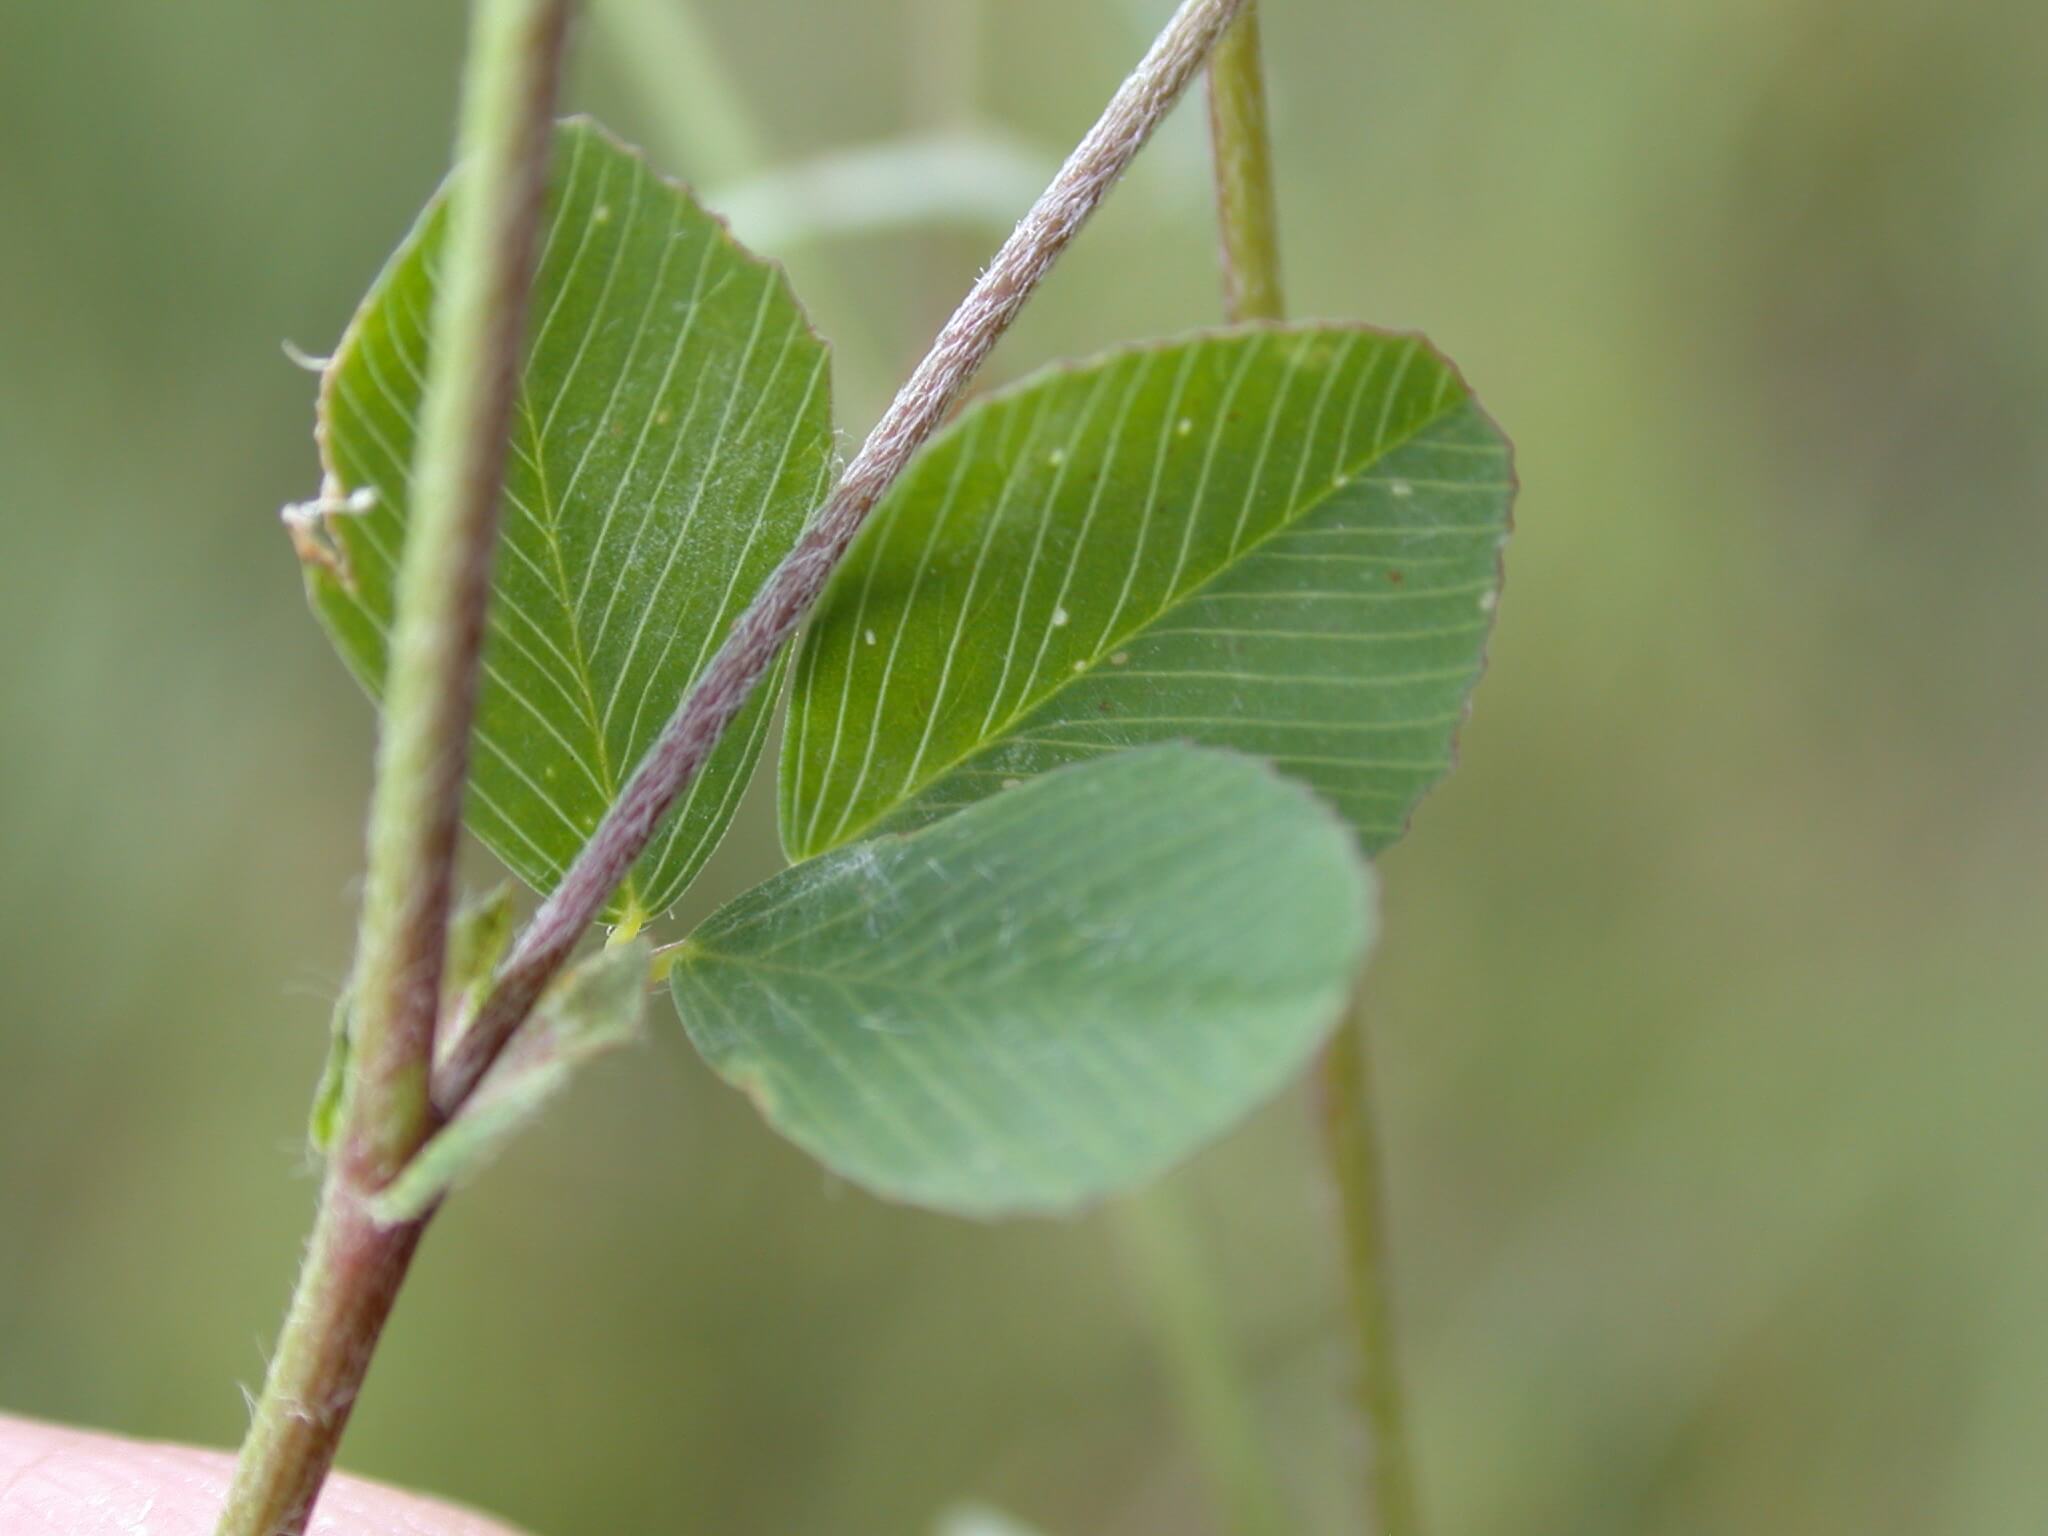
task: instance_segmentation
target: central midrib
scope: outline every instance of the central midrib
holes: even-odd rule
[[[555,585],[553,594],[562,611],[572,665],[596,751],[598,773],[607,809],[618,799],[619,785],[609,759],[608,747],[595,705],[594,684],[574,604],[571,598],[555,508],[548,483],[545,452],[535,419],[531,399],[522,381],[519,397],[521,415],[526,427],[541,516],[539,522],[546,544]],[[639,906],[633,871],[629,872],[616,895],[629,910]]]

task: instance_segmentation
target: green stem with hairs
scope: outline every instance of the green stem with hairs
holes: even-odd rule
[[[1395,1345],[1379,1152],[1372,1099],[1368,1041],[1362,1007],[1354,1003],[1318,1068],[1325,1147],[1339,1198],[1346,1287],[1357,1352],[1357,1394],[1367,1433],[1364,1498],[1372,1536],[1419,1536],[1421,1524]],[[1249,0],[1212,55],[1209,72],[1210,119],[1226,312],[1231,321],[1283,318],[1284,302],[1279,266],[1276,199],[1256,0]]]
[[[313,1237],[218,1527],[219,1536],[298,1536],[305,1528],[426,1221],[383,1227],[369,1214],[370,1201],[439,1127],[429,1084],[510,412],[515,399],[553,117],[569,18],[570,0],[476,0],[472,22],[450,223],[416,463],[414,507],[400,567],[368,835],[367,874],[354,977],[347,1104],[323,1188]]]

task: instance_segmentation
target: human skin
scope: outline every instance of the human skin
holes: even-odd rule
[[[234,1465],[227,1454],[132,1440],[0,1416],[0,1536],[211,1536]],[[339,1474],[324,1490],[308,1536],[518,1536],[512,1530],[475,1513]]]

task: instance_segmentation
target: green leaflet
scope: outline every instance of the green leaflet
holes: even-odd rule
[[[475,1176],[572,1078],[577,1069],[595,1057],[634,1041],[640,1034],[652,951],[644,939],[603,950],[573,967],[544,995],[534,1014],[454,1119],[440,1129],[372,1203],[372,1214],[386,1225],[415,1219],[429,1212],[451,1189]]]
[[[470,825],[525,881],[545,891],[559,878],[734,619],[797,537],[832,472],[828,361],[777,269],[752,257],[687,195],[589,122],[558,129],[549,214],[535,288],[528,353],[515,415],[468,799]],[[311,601],[349,667],[374,694],[382,676],[395,564],[402,541],[445,199],[436,199],[378,279],[323,376],[318,416],[327,545],[302,537]],[[734,725],[616,899],[609,916],[629,923],[672,904],[721,836],[763,741],[773,681]],[[367,488],[368,510],[338,510]]]
[[[808,856],[880,829],[910,829],[1050,769],[1146,743],[1183,738],[1260,755],[1313,786],[1344,813],[1370,853],[1397,838],[1419,798],[1448,770],[1454,734],[1484,661],[1513,486],[1507,445],[1448,364],[1419,339],[1346,326],[1256,327],[1124,350],[1090,363],[1053,370],[965,411],[892,488],[819,607],[801,651],[781,771],[781,827],[792,857]]]
[[[751,1094],[774,1125],[838,1173],[884,1196],[969,1215],[1059,1211],[1143,1182],[1224,1129],[1291,1079],[1342,1015],[1371,938],[1370,877],[1346,828],[1306,791],[1239,755],[1168,744],[1052,773],[907,836],[886,835],[791,869],[716,913],[681,950],[670,981],[688,1032],[715,1069]]]

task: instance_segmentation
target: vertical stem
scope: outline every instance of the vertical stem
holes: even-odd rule
[[[912,19],[912,42],[904,91],[907,127],[936,141],[943,135],[970,131],[977,121],[984,36],[984,0],[918,0]],[[943,318],[943,295],[953,286],[957,272],[971,271],[980,254],[976,239],[958,230],[939,228],[917,242],[913,254],[918,304],[912,315],[919,328]]]
[[[595,32],[631,79],[681,160],[684,177],[700,187],[713,180],[734,180],[766,171],[773,158],[772,148],[736,83],[737,75],[725,66],[711,33],[689,0],[604,0],[593,6]]]
[[[298,1536],[305,1528],[425,1221],[384,1229],[368,1215],[367,1198],[396,1174],[437,1126],[429,1080],[509,418],[514,400],[570,0],[477,0],[473,15],[450,225],[433,319],[435,339],[414,476],[414,504],[401,564],[368,835],[368,867],[355,976],[348,1109],[324,1188],[313,1237],[218,1528],[221,1536]]]
[[[399,573],[368,836],[367,876],[354,985],[356,1108],[343,1151],[343,1164],[373,1187],[390,1180],[433,1127],[428,1078],[433,1039],[509,421],[517,385],[525,306],[542,203],[554,96],[568,12],[568,0],[478,0],[458,148],[459,171],[433,319],[435,337],[414,474],[414,503]]]
[[[1243,1536],[1281,1536],[1294,1524],[1252,1404],[1232,1356],[1226,1315],[1189,1212],[1169,1183],[1117,1204],[1112,1213],[1116,1235],[1188,1434],[1233,1530]]]
[[[1354,1003],[1319,1067],[1326,1149],[1339,1196],[1347,1288],[1358,1353],[1358,1398],[1370,1441],[1364,1478],[1369,1530],[1376,1536],[1417,1536],[1421,1529],[1395,1348],[1380,1167],[1371,1092],[1369,1049],[1362,1008]],[[1232,321],[1282,318],[1284,307],[1279,271],[1276,206],[1256,0],[1250,0],[1218,45],[1210,64],[1210,114],[1226,311]]]
[[[974,123],[980,100],[980,70],[985,28],[983,0],[921,0],[915,11],[912,33],[911,76],[906,82],[907,117],[918,127],[928,130],[960,128]]]
[[[1278,248],[1276,199],[1256,0],[1250,0],[1217,46],[1209,68],[1209,105],[1226,315],[1232,321],[1281,318],[1284,312]]]
[[[1322,1106],[1327,1149],[1341,1204],[1346,1276],[1358,1347],[1357,1396],[1369,1437],[1366,1488],[1368,1530],[1379,1536],[1418,1536],[1421,1526],[1396,1352],[1382,1188],[1382,1167],[1373,1120],[1370,1054],[1362,1007],[1355,1003],[1321,1065]]]
[[[1255,1412],[1232,1356],[1227,1326],[1184,1211],[1168,1204],[1172,1191],[1158,1190],[1127,1203],[1117,1214],[1125,1252],[1142,1279],[1152,1320],[1185,1420],[1236,1529],[1249,1535],[1285,1530],[1290,1522],[1283,1495],[1261,1440]],[[1256,0],[1247,0],[1209,57],[1209,106],[1226,315],[1232,322],[1282,317],[1276,213]]]

